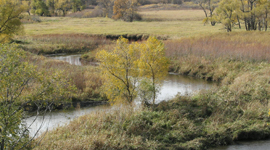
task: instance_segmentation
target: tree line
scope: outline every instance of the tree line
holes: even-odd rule
[[[205,22],[203,23],[210,22],[213,26],[217,23],[222,23],[227,31],[227,32],[231,32],[232,31],[232,27],[236,25],[240,28],[244,28],[248,31],[255,30],[260,30],[260,31],[264,30],[266,31],[268,27],[269,14],[270,6],[270,2],[267,0],[219,0],[221,1],[215,0],[203,0],[199,2],[199,6],[203,9],[204,12],[206,17],[203,21]]]
[[[86,3],[90,0],[20,0],[20,2],[24,7],[26,11],[30,15],[31,13],[34,14],[41,16],[65,16],[69,11],[74,12],[80,11],[83,10],[88,3]]]
[[[103,12],[103,17],[107,17],[115,19],[121,19],[125,21],[129,21],[131,22],[139,16],[137,13],[137,9],[140,4],[141,3],[137,0],[17,0],[10,0],[10,2],[9,2],[5,0],[0,0],[6,3],[16,3],[16,5],[21,5],[21,6],[24,10],[26,12],[30,15],[33,14],[41,16],[66,16],[68,12],[72,12],[74,13],[80,11],[81,11],[86,8],[90,5],[98,5]],[[144,3],[144,1],[141,2]]]

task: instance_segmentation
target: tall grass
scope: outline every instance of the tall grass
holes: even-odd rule
[[[168,41],[165,42],[166,48],[167,49],[166,54],[172,60],[171,67],[171,71],[179,72],[179,73],[187,75],[195,76],[209,80],[220,81],[222,80],[227,83],[230,83],[237,75],[239,73],[243,71],[253,71],[259,69],[263,67],[267,67],[270,60],[269,37],[268,39],[269,33],[265,32],[238,32],[234,33],[215,34],[208,36],[188,38],[184,38],[180,40]],[[226,80],[223,80],[226,76]]]
[[[269,42],[270,42],[269,38],[268,38],[270,34],[267,32],[236,32],[232,33],[222,33],[204,36],[202,37],[184,38],[180,40],[166,41],[165,43],[167,50],[167,57],[180,57],[188,55],[194,55],[200,57],[204,57],[212,59],[223,58],[223,59],[245,61],[265,61],[270,62],[270,46]]]
[[[192,98],[182,97],[178,97],[168,102],[161,102],[154,110],[142,109],[134,109],[133,106],[122,106],[108,112],[101,111],[80,117],[69,124],[65,126],[57,128],[49,132],[41,142],[36,149],[75,149],[79,150],[84,149],[157,149],[169,149],[200,150],[219,145],[227,145],[237,140],[264,139],[270,136],[270,127],[266,125],[269,120],[267,113],[267,107],[258,101],[250,102],[244,102],[238,105],[221,100],[218,100],[211,96],[211,92],[207,92]]]
[[[44,70],[46,72],[50,75],[50,72],[60,71],[65,75],[64,78],[71,81],[72,85],[74,85],[76,88],[72,96],[75,100],[83,101],[92,100],[96,100],[100,101],[105,99],[100,94],[100,88],[102,84],[103,80],[100,76],[100,74],[96,67],[90,66],[80,66],[70,65],[69,63],[57,60],[47,58],[43,56],[39,56],[31,54],[30,53],[30,57],[28,58],[30,62],[35,64],[40,70]]]

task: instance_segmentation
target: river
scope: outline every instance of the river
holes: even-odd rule
[[[189,77],[177,75],[178,74],[169,73],[164,80],[159,94],[157,98],[157,103],[164,100],[168,100],[172,98],[177,94],[184,95],[191,95],[203,89],[208,89],[212,87],[214,83],[206,82],[206,81]],[[63,125],[68,124],[72,120],[80,116],[88,114],[100,110],[105,111],[111,109],[110,107],[102,106],[96,106],[94,107],[83,108],[71,111],[66,110],[48,113],[44,118],[40,116],[36,120],[31,127],[32,127],[30,131],[30,136],[33,136],[40,126],[41,125],[40,133],[44,132]],[[227,146],[215,148],[211,149],[213,150],[270,150],[270,141],[268,140],[266,141],[239,142],[238,144]],[[78,54],[74,55],[50,55],[49,58],[65,61],[73,65],[82,65],[79,59],[82,54]],[[25,120],[28,125],[36,118],[31,117]]]
[[[203,80],[191,78],[192,77],[181,76],[176,74],[170,73],[168,73],[168,74],[165,79],[164,78],[163,84],[157,97],[156,102],[158,103],[164,100],[168,100],[173,98],[174,97],[178,94],[183,95],[189,95],[194,94],[194,93],[203,89],[208,89],[213,86],[213,83],[207,82]],[[40,116],[36,120],[31,127],[30,134],[32,137],[36,131],[37,131],[41,124],[43,124],[41,130],[40,128],[40,133],[68,123],[73,119],[86,114],[99,110],[105,110],[104,106],[95,106],[97,107],[93,107],[83,108],[78,110],[68,111],[60,111],[48,113],[44,118]],[[78,54],[74,55],[50,55],[49,58],[65,61],[73,65],[82,65],[82,64],[79,59],[81,55],[82,54]],[[31,117],[25,120],[27,124],[31,124],[35,118],[36,117]]]
[[[198,80],[193,78],[187,77],[182,76],[174,74],[168,74],[163,82],[163,84],[160,90],[160,93],[158,94],[156,102],[158,103],[164,100],[169,100],[174,97],[178,94],[183,95],[190,95],[195,93],[203,89],[208,89],[213,86],[213,83],[210,83],[203,80]],[[30,130],[30,135],[33,136],[36,131],[43,122],[43,126],[40,131],[42,132],[55,128],[55,127],[69,123],[69,121],[80,116],[99,110],[105,110],[106,107],[102,106],[97,106],[95,107],[90,107],[78,109],[79,110],[67,111],[68,110],[62,111],[52,112],[45,115],[45,122],[41,116],[37,118],[32,127],[32,130]],[[26,123],[29,124],[33,121],[35,117],[31,117],[26,120]]]

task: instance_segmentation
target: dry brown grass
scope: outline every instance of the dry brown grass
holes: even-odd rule
[[[76,88],[74,93],[72,97],[79,100],[102,100],[100,93],[100,88],[102,84],[103,80],[100,75],[99,72],[96,67],[90,66],[80,66],[70,65],[69,63],[58,60],[50,59],[43,56],[39,56],[33,55],[29,58],[30,62],[34,63],[39,68],[42,70],[46,71],[48,74],[52,73],[56,71],[60,71],[64,74],[64,78],[68,80],[71,80],[71,82]]]
[[[91,150],[98,149],[138,149],[155,148],[157,144],[153,141],[144,141],[142,137],[138,136],[129,136],[125,131],[121,129],[124,124],[126,120],[130,120],[130,118],[137,115],[141,111],[137,110],[134,110],[134,108],[130,106],[117,106],[115,110],[111,110],[106,113],[106,110],[100,111],[95,112],[90,115],[86,115],[79,118],[73,121],[67,126],[58,128],[52,131],[44,138],[36,149],[53,149],[78,150],[87,149]]]
[[[167,50],[167,57],[180,57],[188,55],[194,55],[200,57],[215,59],[221,58],[230,60],[251,61],[265,61],[270,62],[270,50],[269,46],[270,41],[268,37],[270,34],[267,32],[233,32],[235,33],[212,34],[214,35],[191,38],[186,38],[179,40],[170,41],[166,41],[165,43]]]
[[[264,67],[267,67],[270,60],[269,37],[268,39],[269,33],[267,32],[237,32],[233,33],[214,34],[206,36],[189,38],[184,38],[180,40],[175,40],[165,41],[166,50],[166,54],[171,60],[171,70],[183,74],[206,79],[204,80],[222,81],[227,84],[232,82],[238,74],[244,71],[255,71]]]

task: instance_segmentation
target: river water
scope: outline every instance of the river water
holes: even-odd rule
[[[164,100],[168,100],[173,98],[176,94],[185,95],[191,95],[201,90],[210,89],[213,85],[213,83],[210,83],[203,80],[191,78],[191,77],[182,76],[175,74],[169,73],[165,78],[159,94],[156,101],[158,103]],[[99,110],[106,111],[112,108],[105,106],[97,106],[93,107],[83,108],[71,111],[61,111],[53,112],[49,113],[43,117],[38,117],[31,127],[30,136],[34,136],[34,134],[39,128],[42,124],[42,126],[39,133],[41,133],[63,125],[68,124],[72,120],[80,116],[88,114]],[[270,150],[270,141],[264,141],[242,142],[237,144],[224,147],[214,148],[211,150]],[[82,65],[79,59],[82,54],[77,54],[75,55],[53,55],[49,56],[50,58],[65,61],[73,65]],[[28,125],[32,123],[35,117],[31,117],[25,120]]]
[[[237,144],[226,146],[215,148],[210,149],[213,150],[270,150],[270,140],[263,140],[259,141],[249,141],[237,142]]]
[[[61,55],[50,55],[48,56],[49,58],[54,59],[61,60],[69,63],[73,65],[77,65],[81,66],[82,64],[80,60],[80,58],[81,54],[68,55],[64,54],[59,54]]]

